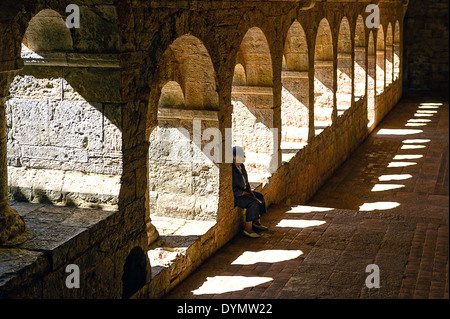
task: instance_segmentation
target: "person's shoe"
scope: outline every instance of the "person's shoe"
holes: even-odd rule
[[[254,223],[252,224],[253,228],[254,228],[258,230],[264,231],[268,230],[268,227],[265,226],[261,224],[256,224]]]
[[[244,234],[249,237],[254,238],[258,238],[262,236],[260,235],[255,232],[250,233],[245,230],[244,229]]]

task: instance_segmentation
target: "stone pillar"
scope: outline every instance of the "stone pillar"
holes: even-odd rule
[[[15,72],[1,72],[0,75],[0,246],[11,240],[18,235],[26,231],[26,226],[23,217],[10,207],[9,203],[8,192],[7,167],[7,146],[6,123],[6,108],[5,103],[11,81],[14,78]]]

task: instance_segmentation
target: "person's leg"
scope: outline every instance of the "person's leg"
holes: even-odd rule
[[[263,203],[259,203],[258,201],[258,207],[259,215],[261,215],[265,214],[267,210],[266,207],[264,196],[260,193],[258,192],[254,192],[256,198],[257,198]],[[257,220],[253,221],[253,225],[255,225],[255,228],[259,230],[265,230],[269,229],[267,227],[262,225],[259,217]]]
[[[249,222],[245,222],[244,225],[244,230],[248,232],[248,233],[252,233],[253,232],[253,228],[252,226],[253,222],[251,221]]]
[[[246,208],[246,219],[244,225],[244,230],[250,234],[254,233],[252,225],[253,225],[253,222],[258,220],[259,218],[259,205],[258,201],[253,198],[249,196],[243,196],[236,198],[236,199],[235,203],[237,207]]]
[[[264,197],[261,193],[257,192],[254,192],[256,198],[257,198],[263,203],[258,203],[259,205],[259,214],[262,215],[266,213],[267,209],[266,210],[266,205]]]
[[[261,236],[252,230],[255,224],[258,226],[254,227],[260,230],[267,230],[267,227],[261,225],[259,219],[260,221],[260,212],[259,214],[261,204],[254,198],[250,196],[241,196],[235,199],[235,205],[242,208],[246,208],[246,219],[244,225],[244,231],[251,237],[257,237]]]

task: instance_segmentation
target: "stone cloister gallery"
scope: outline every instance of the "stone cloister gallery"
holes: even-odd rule
[[[0,297],[69,298],[120,298],[124,297],[159,298],[172,289],[239,232],[242,226],[242,211],[232,203],[230,152],[233,145],[242,145],[246,152],[246,164],[251,184],[265,196],[267,205],[281,203],[304,204],[365,139],[402,96],[403,29],[408,0],[357,1],[281,0],[209,0],[187,1],[102,0],[2,1],[0,20],[0,251],[22,261],[1,284]],[[64,284],[69,263],[78,265],[83,286],[79,289],[66,289]],[[79,27],[69,27],[67,21],[75,11],[66,10],[71,3],[79,10]],[[18,214],[15,208],[33,202],[33,211]],[[187,226],[184,234],[174,232],[179,225]],[[378,18],[380,25],[368,27]]]

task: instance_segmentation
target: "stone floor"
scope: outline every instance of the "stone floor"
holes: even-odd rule
[[[165,299],[176,299],[319,298],[335,299],[378,298],[449,298],[448,262],[449,250],[449,118],[448,98],[418,93],[406,95],[361,146],[305,206],[271,206],[262,221],[270,227],[261,238],[252,239],[239,235],[198,268],[195,272],[167,295]],[[377,283],[372,277],[379,273],[379,288],[369,286]]]

